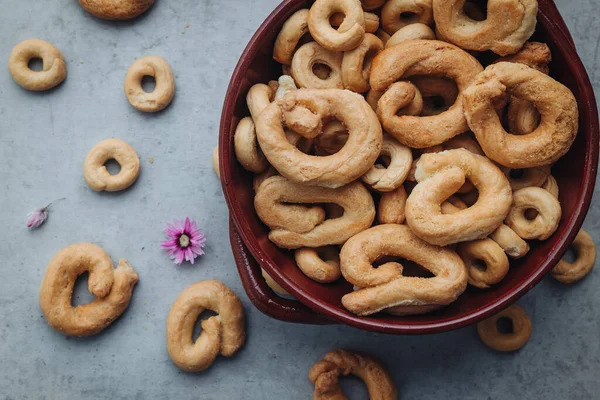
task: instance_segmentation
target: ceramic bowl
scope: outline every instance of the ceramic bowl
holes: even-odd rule
[[[281,67],[272,58],[273,43],[283,23],[298,9],[311,6],[311,0],[284,0],[265,20],[247,45],[233,73],[227,93],[221,119],[219,145],[221,180],[232,223],[232,245],[241,278],[252,302],[262,311],[279,319],[305,323],[342,323],[366,330],[397,334],[422,334],[446,331],[478,322],[508,306],[536,285],[563,256],[582,224],[590,204],[596,178],[598,159],[598,115],[592,86],[565,24],[552,0],[540,0],[537,29],[532,39],[547,43],[552,51],[551,75],[571,89],[578,101],[580,118],[578,136],[570,151],[553,167],[553,174],[558,181],[563,214],[559,228],[551,238],[543,242],[531,241],[531,252],[522,260],[511,260],[510,272],[503,281],[486,291],[469,288],[456,302],[438,311],[425,315],[401,317],[379,314],[368,317],[359,317],[345,310],[341,304],[341,297],[353,288],[342,279],[332,284],[319,284],[305,277],[295,264],[292,252],[278,248],[268,240],[268,229],[257,217],[253,205],[252,174],[244,170],[236,160],[233,148],[233,136],[238,121],[249,114],[245,98],[247,92],[254,83],[264,83],[281,76]],[[281,299],[267,288],[260,274],[260,267],[264,268],[277,282],[299,300]]]

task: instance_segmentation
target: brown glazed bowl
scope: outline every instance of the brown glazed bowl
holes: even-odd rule
[[[243,284],[252,302],[263,312],[281,320],[308,323],[342,323],[366,330],[397,334],[421,334],[447,331],[475,323],[502,310],[535,286],[563,256],[582,224],[591,201],[597,171],[599,138],[598,115],[592,86],[565,24],[552,0],[540,0],[537,29],[532,39],[547,43],[552,51],[553,61],[550,67],[552,76],[570,88],[578,101],[580,115],[578,136],[570,151],[552,168],[559,185],[563,215],[559,228],[551,238],[544,242],[530,242],[531,251],[524,259],[511,261],[510,271],[502,282],[485,291],[469,288],[458,300],[447,307],[426,315],[402,317],[378,314],[370,317],[359,317],[348,312],[341,306],[341,297],[353,288],[341,279],[336,283],[324,285],[310,280],[295,265],[292,252],[280,249],[268,240],[268,227],[261,223],[253,208],[254,192],[252,186],[252,174],[244,170],[236,160],[233,148],[233,135],[238,121],[249,114],[245,99],[247,91],[254,83],[264,83],[281,76],[281,68],[272,58],[273,43],[282,25],[293,12],[311,5],[311,0],[284,0],[269,16],[259,28],[242,54],[231,79],[223,108],[220,128],[219,151],[222,188],[230,211],[232,247]],[[264,269],[299,301],[282,299],[267,288],[260,274],[260,266]]]

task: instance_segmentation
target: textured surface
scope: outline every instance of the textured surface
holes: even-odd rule
[[[0,264],[0,399],[268,399],[307,399],[314,389],[306,376],[312,365],[332,348],[345,347],[371,352],[389,366],[402,398],[523,399],[590,399],[598,396],[600,359],[599,270],[584,281],[569,288],[547,278],[519,302],[532,317],[533,333],[528,345],[517,354],[497,354],[483,346],[473,327],[429,337],[396,337],[366,333],[340,326],[316,327],[287,324],[266,318],[249,304],[234,267],[227,234],[227,211],[211,162],[222,102],[231,72],[245,44],[266,15],[278,4],[278,0],[232,1],[201,0],[159,1],[149,12],[134,22],[105,22],[89,16],[72,0],[25,2],[0,0],[0,59],[6,62],[14,44],[34,36],[57,45],[67,60],[68,79],[54,91],[38,94],[24,91],[13,82],[6,68],[0,74],[0,223],[0,253],[4,258]],[[38,307],[39,287],[48,261],[59,250],[78,241],[89,241],[102,245],[114,260],[126,257],[141,275],[128,312],[101,335],[86,339],[70,339],[52,330],[45,322]],[[240,295],[248,317],[248,343],[233,359],[220,358],[210,369],[200,374],[181,373],[167,357],[164,326],[171,304],[185,287],[202,279],[220,279]],[[132,188],[120,194],[98,194],[89,189],[82,176],[82,163],[91,146],[113,135],[127,141],[138,151],[142,162],[140,178]],[[164,56],[173,68],[177,87],[174,101],[164,112],[153,115],[138,113],[126,100],[122,87],[127,68],[137,58],[148,55]],[[595,87],[600,87],[598,0],[558,1]],[[193,266],[174,267],[159,249],[164,223],[188,215],[197,220],[208,236],[207,255]],[[54,205],[48,222],[37,231],[28,232],[23,221],[28,212],[60,196],[68,199]],[[595,239],[600,241],[600,206],[595,203],[585,225]],[[355,380],[343,383],[353,398],[364,398],[365,388]],[[90,299],[83,285],[79,301]]]

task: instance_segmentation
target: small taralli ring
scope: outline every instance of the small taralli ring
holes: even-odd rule
[[[537,0],[488,0],[487,5],[487,17],[482,21],[476,21],[467,16],[463,10],[466,0],[433,0],[433,12],[435,19],[436,27],[444,39],[468,50],[482,51],[491,50],[497,54],[502,55],[512,54],[518,51],[531,36],[534,32],[537,20],[538,4]]]
[[[501,165],[511,168],[528,168],[552,164],[566,153],[575,139],[578,128],[578,107],[575,97],[568,88],[547,75],[523,64],[505,62],[489,65],[484,72],[480,73],[465,91],[463,97],[464,111],[471,129],[475,134],[480,145],[488,157]],[[523,135],[513,135],[505,131],[493,105],[493,100],[498,98],[506,92],[532,103],[541,113],[541,123],[533,132]]]
[[[254,85],[250,88],[246,97],[246,102],[252,118],[255,123],[260,115],[273,100],[276,93],[273,88],[265,84],[259,83]]]
[[[369,79],[371,67],[373,59],[384,47],[383,42],[373,34],[367,33],[359,46],[355,49],[343,53],[343,59],[341,67],[343,84],[346,89],[361,93],[365,92],[369,90]]]
[[[524,240],[515,232],[511,228],[504,224],[502,225],[491,234],[490,233],[490,238],[498,244],[506,253],[509,257],[517,259],[523,257],[529,252],[530,248],[528,243]]]
[[[241,165],[247,170],[252,172],[259,173],[267,169],[269,164],[259,147],[257,141],[254,122],[251,117],[245,117],[239,122],[234,135],[234,148],[236,156]]]
[[[392,378],[382,364],[377,360],[370,356],[351,352],[344,350],[334,350],[326,354],[323,359],[314,365],[309,372],[309,379],[315,384],[315,390],[313,396],[313,400],[320,400],[347,399],[343,392],[339,382],[339,376],[345,376],[351,374],[356,376],[363,380],[367,387],[370,399],[385,400],[396,400],[398,395],[397,390]]]
[[[320,45],[329,50],[336,51],[347,51],[356,48],[363,40],[365,33],[365,23],[364,12],[359,0],[316,0],[310,8],[308,20],[309,31],[313,37]],[[330,17],[336,13],[341,13],[345,15],[343,23],[336,29],[332,27]]]
[[[513,191],[532,186],[541,187],[547,180],[551,172],[551,165],[529,168],[518,170],[514,170],[504,167],[501,168],[503,172],[509,181],[510,184]]]
[[[172,361],[181,369],[188,372],[199,372],[209,368],[219,354],[229,357],[235,354],[243,345],[245,341],[245,319],[242,304],[236,294],[221,282],[213,280],[199,282],[189,287],[182,292],[173,304],[169,313],[166,326],[167,350]],[[202,321],[201,325],[203,330],[197,340],[193,342],[193,335],[195,324],[198,318],[207,308],[218,314]]]
[[[294,54],[303,36],[308,33],[308,19],[309,9],[301,9],[296,12],[285,22],[276,39],[273,51],[273,58],[280,63],[284,65],[290,65]]]
[[[120,316],[128,307],[134,287],[138,280],[138,276],[136,272],[126,260],[120,260],[117,268],[113,268],[112,261],[106,252],[99,246],[88,243],[80,243],[69,246],[57,253],[48,265],[40,290],[40,307],[49,325],[61,332],[68,335],[81,337],[94,335],[102,331]],[[89,273],[88,284],[89,291],[97,298],[89,304],[77,306],[72,306],[72,294],[77,277],[86,272]]]
[[[579,232],[571,246],[576,253],[576,260],[572,263],[561,260],[551,272],[552,277],[565,284],[570,284],[578,281],[584,278],[593,269],[596,258],[596,248],[593,239],[587,232],[582,229]]]
[[[460,243],[457,248],[457,252],[465,264],[469,272],[469,284],[481,289],[486,289],[499,282],[505,277],[509,269],[509,261],[503,249],[494,241],[490,239],[483,239],[475,241]],[[481,260],[485,265],[485,269],[482,270],[476,262]]]
[[[139,176],[140,164],[139,158],[135,150],[127,143],[119,139],[108,139],[102,141],[92,148],[88,154],[84,162],[84,177],[89,186],[96,191],[104,191],[113,192],[123,190],[131,186]],[[107,170],[105,166],[106,161],[113,159],[120,165],[121,169],[119,173],[115,175],[111,175]]]
[[[385,44],[386,48],[399,44],[405,41],[412,40],[435,40],[436,38],[435,34],[429,26],[421,23],[416,23],[405,26],[393,34]]]
[[[379,202],[377,212],[377,219],[380,224],[402,224],[405,219],[405,210],[407,195],[404,186],[401,186],[391,192],[383,193]]]
[[[148,112],[157,112],[162,110],[170,104],[173,98],[175,90],[175,84],[172,71],[168,63],[164,58],[155,56],[149,56],[137,60],[130,66],[125,79],[124,90],[130,104],[139,111]],[[142,87],[142,79],[146,76],[155,77],[156,85],[154,91],[147,93]]]
[[[506,218],[505,223],[519,235],[522,239],[529,239],[546,240],[557,230],[562,214],[560,203],[551,193],[541,188],[535,187],[527,187],[514,192],[513,195],[512,207]],[[528,219],[525,214],[530,209],[536,210],[538,214],[534,219]]]
[[[56,47],[49,43],[38,39],[30,39],[17,44],[13,49],[10,56],[8,66],[11,74],[16,83],[27,90],[36,91],[44,91],[55,87],[64,81],[67,73],[65,61],[61,53]],[[34,58],[40,58],[43,63],[42,71],[34,71],[29,68],[29,62]]]
[[[378,15],[373,13],[366,12],[364,13],[365,25],[365,29],[366,33],[372,33],[372,34],[376,33],[379,28],[379,19]],[[330,21],[333,27],[337,28],[344,22],[345,16],[341,13],[336,13],[331,16]]]
[[[344,89],[342,74],[343,53],[328,50],[324,48],[316,42],[309,42],[300,47],[293,56],[291,67],[291,74],[295,81],[301,88],[318,89]],[[317,65],[324,65],[329,68],[330,73],[323,78],[316,74],[313,68]]]
[[[427,25],[432,25],[433,21],[433,17],[432,0],[388,0],[382,9],[381,14],[381,24],[383,28],[388,34],[392,35],[401,29],[411,24],[420,23]]]
[[[380,192],[388,192],[394,190],[403,184],[411,169],[413,159],[411,149],[401,144],[392,137],[388,135],[384,135],[380,156],[389,157],[389,164],[385,165],[377,164],[372,167],[367,173],[362,176],[363,181],[374,189]]]
[[[333,282],[339,279],[341,275],[339,256],[339,249],[335,246],[326,246],[319,248],[300,248],[295,251],[295,260],[298,266],[305,275],[314,280],[321,283],[328,283]]]
[[[408,79],[416,75],[425,75],[448,78],[455,81],[458,89],[458,95],[453,105],[447,110],[438,115],[425,117],[404,115],[400,116],[388,113],[381,113],[378,108],[378,114],[384,129],[402,143],[413,148],[425,148],[440,144],[455,136],[468,130],[467,122],[464,115],[463,102],[463,92],[483,69],[477,60],[461,49],[451,44],[435,40],[410,40],[391,47],[387,48],[376,56],[372,63],[370,81],[371,88],[377,91],[384,91],[397,81],[403,79]]]
[[[503,352],[510,352],[518,350],[524,346],[530,338],[532,331],[532,327],[530,318],[522,308],[517,305],[512,305],[497,314],[477,324],[477,331],[480,338],[487,346],[495,350]],[[507,318],[511,320],[512,324],[512,332],[508,333],[502,333],[498,330],[497,323],[500,318]]]
[[[79,0],[80,5],[89,13],[99,18],[107,20],[123,20],[132,19],[140,15],[149,9],[153,5],[155,0]]]

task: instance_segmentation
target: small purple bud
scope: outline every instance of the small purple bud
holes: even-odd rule
[[[37,228],[43,224],[46,220],[48,216],[48,211],[47,207],[39,209],[38,209],[33,212],[29,214],[27,222],[27,227],[31,229],[33,229]]]

